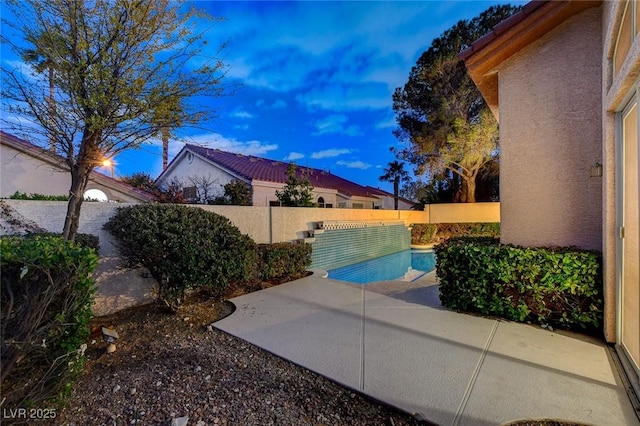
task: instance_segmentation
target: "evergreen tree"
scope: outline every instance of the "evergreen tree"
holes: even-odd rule
[[[393,105],[399,127],[394,133],[402,141],[408,143],[408,147],[396,151],[398,155],[414,164],[418,173],[429,172],[430,177],[437,176],[447,169],[461,180],[460,194],[457,198],[463,202],[474,202],[476,198],[476,180],[483,167],[498,156],[498,136],[497,123],[477,88],[466,72],[464,63],[456,56],[489,31],[496,25],[520,9],[509,5],[491,7],[472,20],[462,20],[433,41],[429,49],[423,53],[410,73],[408,81],[403,87],[397,88],[393,96]]]
[[[312,187],[308,178],[302,173],[298,176],[296,165],[292,163],[287,167],[287,179],[282,191],[276,190],[276,196],[277,198],[283,206],[292,207],[315,207],[315,203],[313,201]]]

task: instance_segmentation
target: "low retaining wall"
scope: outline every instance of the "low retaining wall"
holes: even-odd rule
[[[425,206],[425,211],[428,211],[429,218],[429,222],[412,222],[415,223],[488,223],[500,222],[500,202],[485,202],[483,203],[467,203],[463,204],[459,203],[435,204]]]
[[[215,205],[191,205],[195,208],[199,208],[219,214],[226,217],[243,232],[259,243],[267,243],[284,242],[304,238],[307,231],[314,229],[317,222],[334,221],[371,221],[390,222],[401,221],[408,226],[414,223],[455,223],[478,222],[500,222],[500,203],[470,203],[468,204],[441,204],[427,205],[424,211],[398,210],[335,209],[274,207],[219,206]],[[20,200],[2,200],[25,218],[52,232],[61,232],[66,214],[67,202]],[[113,250],[111,236],[102,230],[102,226],[113,214],[116,208],[129,205],[125,203],[103,203],[87,202],[83,204],[80,222],[80,232],[98,235],[105,250]]]

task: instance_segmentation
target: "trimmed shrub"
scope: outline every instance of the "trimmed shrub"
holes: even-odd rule
[[[81,233],[77,233],[74,240],[79,246],[88,248],[92,249],[97,253],[99,253],[99,237],[95,235],[91,234]],[[58,233],[48,232],[39,232],[37,233],[27,234],[26,237],[35,236],[44,236],[61,237],[62,234]]]
[[[449,309],[479,312],[483,314],[500,316],[510,320],[547,324],[562,328],[598,330],[602,321],[603,300],[602,289],[602,259],[600,253],[572,248],[527,248],[500,244],[499,240],[490,238],[460,238],[447,241],[435,246],[437,274],[440,280],[440,300]]]
[[[17,407],[39,406],[44,402],[62,402],[69,393],[74,379],[81,373],[85,358],[82,345],[89,336],[88,322],[92,315],[91,309],[95,287],[91,274],[98,264],[98,256],[92,250],[54,236],[35,235],[24,237],[13,236],[0,238],[0,266],[2,270],[1,308],[0,315],[2,347],[1,391],[5,401],[2,406]]]
[[[435,237],[437,230],[436,224],[412,224],[411,231],[411,244],[419,245],[430,244],[435,242]]]
[[[29,200],[52,201],[68,201],[70,196],[66,195],[46,195],[35,193],[28,194],[20,192],[21,191],[17,191],[9,197],[9,199],[22,200]]]
[[[500,223],[439,223],[437,224],[413,224],[411,233],[412,239],[412,244],[428,244],[441,242],[453,238],[473,236],[482,237],[500,237]]]
[[[282,243],[276,243],[274,244],[263,244],[259,246],[259,250],[262,262],[260,274],[261,274],[261,279],[266,281],[273,280],[290,279],[302,275],[311,264],[312,245],[305,243],[300,244]]]
[[[163,204],[143,204],[119,208],[111,219],[103,227],[117,238],[121,252],[129,261],[130,266],[141,265],[147,268],[158,283],[160,299],[175,311],[182,302],[186,291],[195,289],[208,291],[213,296],[221,296],[231,283],[240,283],[255,279],[256,266],[258,262],[257,246],[247,235],[243,235],[227,218],[197,207]]]

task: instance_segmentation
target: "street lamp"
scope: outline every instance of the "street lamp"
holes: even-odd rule
[[[109,169],[110,171],[110,177],[113,178],[114,178],[114,170],[115,164],[111,159],[107,159],[102,162],[102,166]]]

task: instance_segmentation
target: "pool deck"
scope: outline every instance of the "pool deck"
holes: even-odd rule
[[[600,340],[568,332],[553,332],[534,326],[452,312],[440,306],[436,277],[432,272],[413,282],[388,281],[364,285],[355,285],[324,278],[320,273],[295,281],[232,299],[237,309],[232,315],[213,324],[218,328],[329,378],[347,387],[409,412],[438,425],[497,425],[521,419],[553,418],[595,425],[639,425],[638,418],[627,394],[609,347]]]

